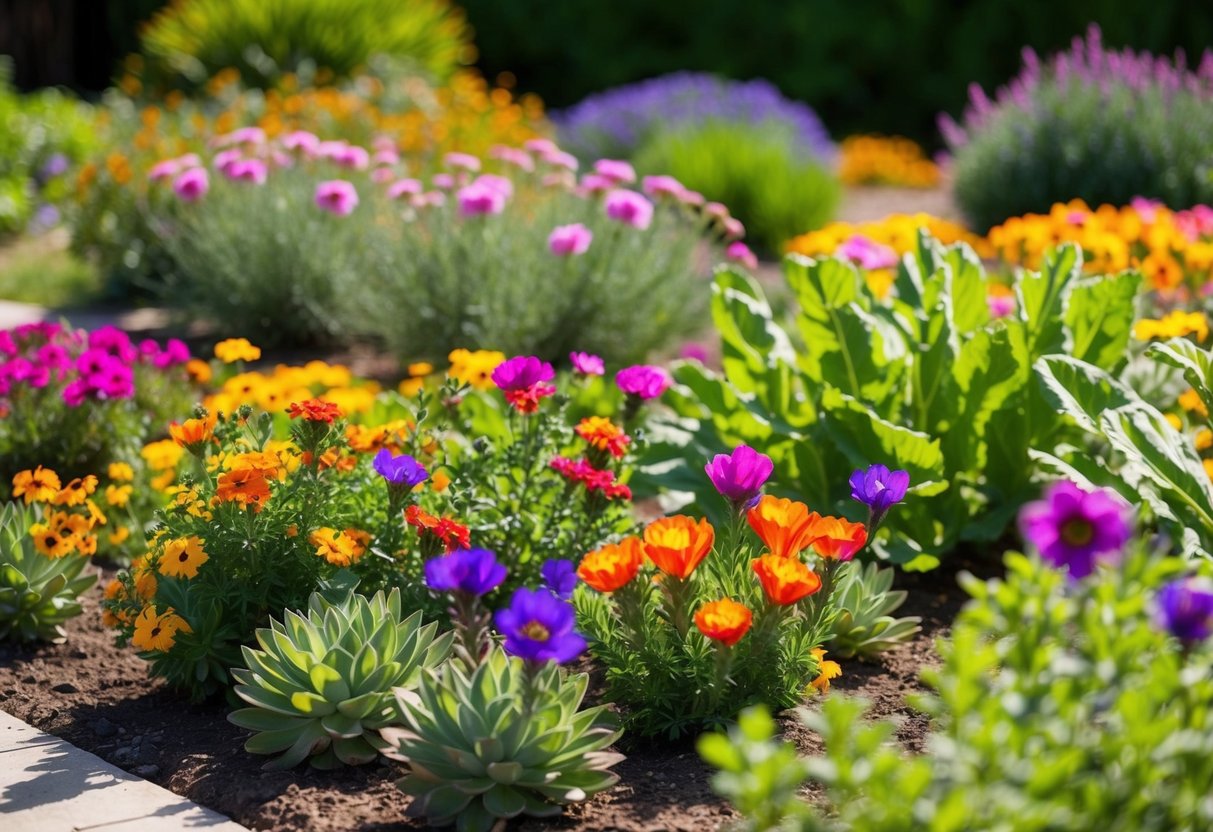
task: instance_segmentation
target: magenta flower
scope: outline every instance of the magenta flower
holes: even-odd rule
[[[1038,550],[1045,561],[1057,568],[1067,568],[1071,578],[1080,579],[1090,574],[1098,563],[1117,563],[1132,532],[1130,510],[1111,490],[1101,488],[1089,493],[1068,480],[1050,485],[1042,500],[1030,503],[1021,510],[1019,520],[1023,537]]]
[[[504,209],[508,197],[500,191],[478,182],[474,182],[459,189],[457,196],[461,215],[468,217],[481,215],[500,214]]]
[[[1003,318],[1008,317],[1014,313],[1016,309],[1016,303],[1013,295],[1009,294],[988,294],[986,300],[990,315],[994,318]]]
[[[908,490],[910,479],[908,472],[901,470],[891,471],[886,465],[874,464],[867,468],[855,470],[849,479],[851,498],[869,507],[869,527],[874,528],[879,526],[890,508],[903,500]]]
[[[223,169],[223,173],[230,179],[234,181],[247,182],[259,185],[266,183],[268,171],[265,163],[257,159],[243,159],[232,162]]]
[[[746,445],[739,445],[730,455],[718,454],[705,466],[705,470],[714,487],[739,512],[749,508],[758,501],[764,485],[773,472],[773,463],[770,457]]]
[[[526,150],[539,155],[560,152],[559,148],[553,141],[543,138],[537,138],[524,141],[523,148]]]
[[[420,195],[423,191],[423,185],[419,180],[410,178],[405,178],[395,181],[388,189],[387,194],[390,199],[398,199],[406,195]]]
[[[506,177],[494,174],[482,174],[475,179],[473,184],[479,184],[497,191],[504,195],[507,200],[513,196],[514,190],[513,181]]]
[[[207,171],[201,167],[195,167],[181,173],[174,179],[172,187],[178,198],[187,203],[193,203],[204,197],[209,190],[210,183]]]
[[[745,228],[741,221],[731,216],[723,220],[722,227],[726,239],[739,240],[745,236]]]
[[[509,359],[496,367],[491,374],[491,379],[498,388],[504,391],[520,390],[532,387],[539,383],[553,380],[555,373],[552,365],[534,356],[517,356]]]
[[[896,252],[891,248],[878,243],[861,234],[855,234],[843,243],[835,252],[835,256],[849,261],[867,270],[891,268],[897,265],[898,259]]]
[[[731,243],[727,246],[725,253],[727,258],[736,262],[740,263],[750,270],[755,270],[758,266],[758,261],[756,255],[745,243],[739,240]]]
[[[471,172],[478,172],[481,168],[481,160],[477,157],[470,154],[458,152],[449,152],[444,155],[443,162],[446,167],[458,170],[465,170]]]
[[[355,145],[346,145],[332,157],[333,161],[340,166],[356,170],[366,170],[370,163],[370,154],[365,148]]]
[[[561,256],[580,255],[588,251],[593,238],[593,232],[583,224],[576,223],[567,225],[557,226],[550,234],[548,240],[549,249],[553,254]]]
[[[328,180],[320,183],[316,186],[314,200],[318,207],[337,216],[347,216],[353,212],[359,203],[359,198],[355,186],[350,182],[343,180]]]
[[[216,170],[226,174],[232,165],[244,160],[243,155],[239,149],[228,149],[218,153],[213,157],[212,163]]]
[[[181,340],[173,338],[167,341],[163,348],[154,358],[154,366],[161,369],[186,363],[191,359],[191,354],[187,345]]]
[[[616,184],[627,184],[636,182],[636,173],[632,165],[626,161],[606,159],[600,159],[594,163],[594,169],[596,173]]]
[[[503,145],[494,145],[490,150],[490,157],[503,161],[527,172],[533,172],[535,167],[533,158],[524,150]]]
[[[149,181],[155,182],[175,176],[180,171],[180,163],[178,159],[174,158],[158,162],[149,170],[148,177]]]
[[[703,344],[692,342],[684,345],[679,352],[679,357],[685,360],[690,360],[705,364],[709,361],[710,355],[707,348]]]
[[[641,230],[647,229],[651,223],[654,211],[653,203],[640,194],[626,189],[620,189],[609,192],[606,197],[605,206],[606,213],[609,218]]]
[[[1171,633],[1187,647],[1213,636],[1213,583],[1207,579],[1190,576],[1170,582],[1159,591],[1156,601],[1156,619],[1160,627]]]
[[[287,134],[281,138],[282,147],[288,151],[293,152],[297,151],[308,157],[315,157],[318,153],[321,142],[316,135],[308,131],[298,130]]]
[[[616,383],[620,390],[626,394],[642,400],[648,400],[658,398],[671,386],[672,382],[667,372],[660,367],[649,365],[635,365],[620,370],[616,375]]]
[[[612,180],[598,174],[591,173],[583,176],[578,189],[578,193],[582,195],[592,195],[604,193],[610,191],[616,187],[616,183]]]
[[[654,198],[669,197],[681,201],[686,193],[686,189],[676,178],[666,175],[645,176],[642,181],[642,190],[647,196]]]
[[[605,372],[605,367],[603,359],[600,356],[584,352],[572,352],[569,356],[574,372],[581,375],[588,376],[602,376]]]

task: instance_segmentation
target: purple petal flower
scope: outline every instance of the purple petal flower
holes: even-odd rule
[[[1102,488],[1089,493],[1071,482],[1063,481],[1054,484],[1047,490],[1043,500],[1027,504],[1020,513],[1020,526],[1024,538],[1038,549],[1043,559],[1057,568],[1066,568],[1072,578],[1080,579],[1090,574],[1098,563],[1114,563],[1119,561],[1124,546],[1132,533],[1130,511],[1113,492]]]
[[[773,468],[773,463],[770,457],[756,451],[745,444],[734,449],[731,455],[718,454],[705,466],[705,470],[714,487],[739,510],[756,501],[761,494],[762,488],[771,475]]]
[[[572,352],[569,356],[574,372],[581,375],[590,376],[600,376],[605,374],[605,367],[603,359],[599,356],[584,352]]]
[[[566,600],[570,598],[578,580],[575,564],[571,560],[559,559],[553,559],[545,562],[541,568],[541,575],[545,587],[560,598]]]
[[[395,457],[388,448],[382,448],[373,459],[373,468],[378,473],[392,486],[411,488],[425,481],[428,477],[428,472],[415,458],[405,453]]]
[[[491,374],[491,378],[498,388],[504,391],[524,390],[532,388],[537,384],[553,379],[555,374],[552,365],[534,356],[517,356],[509,359],[496,367]]]
[[[507,568],[498,562],[493,551],[478,549],[461,549],[425,562],[425,581],[430,589],[439,592],[451,592],[474,596],[480,596],[496,588],[506,579]]]
[[[650,365],[635,365],[620,370],[616,375],[616,383],[620,390],[626,394],[645,400],[658,398],[671,386],[672,382],[665,370],[659,367]]]
[[[585,639],[574,630],[575,618],[573,606],[545,589],[534,590],[521,588],[515,591],[508,607],[498,611],[494,618],[497,629],[505,636],[504,648],[509,653],[530,662],[554,661],[562,664],[576,659],[587,647]]]
[[[1187,646],[1208,638],[1213,634],[1213,583],[1207,579],[1190,576],[1170,582],[1159,591],[1157,598],[1156,619],[1160,627],[1168,631]]]
[[[902,501],[906,494],[909,484],[909,473],[902,470],[893,471],[881,464],[873,464],[867,468],[854,471],[850,478],[851,498],[868,506],[872,517],[872,525],[878,525],[891,506]]]

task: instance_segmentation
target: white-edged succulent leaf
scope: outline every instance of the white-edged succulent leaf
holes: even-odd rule
[[[472,673],[460,662],[448,662],[439,669],[427,671],[415,692],[401,691],[396,698],[402,725],[381,728],[386,756],[406,763],[411,771],[396,784],[414,799],[408,811],[436,826],[454,824],[460,832],[488,832],[499,820],[524,815],[543,817],[558,814],[564,804],[583,801],[616,783],[619,777],[610,771],[624,756],[606,749],[619,737],[604,706],[578,711],[589,682],[584,674],[566,675],[552,663],[532,675],[523,662],[494,647]]]
[[[235,693],[249,705],[228,715],[231,722],[256,733],[244,746],[252,754],[280,754],[266,768],[289,768],[307,759],[317,768],[364,764],[374,760],[384,744],[377,731],[397,719],[392,689],[406,690],[418,685],[424,670],[440,665],[450,653],[453,634],[436,635],[436,623],[423,624],[419,611],[402,619],[398,589],[386,595],[381,591],[371,598],[353,593],[334,603],[315,593],[305,614],[288,611],[281,621],[271,620],[270,627],[256,631],[259,648],[243,647],[245,668],[234,669]]]
[[[85,571],[90,560],[85,556],[71,554],[58,558],[46,557],[35,549],[28,532],[33,522],[32,512],[13,502],[0,507],[0,641],[32,642],[37,641],[60,642],[67,640],[64,623],[83,612],[77,598],[95,583],[97,578],[92,570]]]
[[[840,569],[831,602],[839,609],[832,626],[833,634],[829,643],[831,653],[841,658],[850,658],[856,656],[872,657],[910,639],[921,630],[921,619],[917,617],[894,618],[891,614],[903,604],[908,594],[901,590],[892,590],[894,570],[890,568],[881,569],[875,562],[865,566],[857,561],[850,561]]]

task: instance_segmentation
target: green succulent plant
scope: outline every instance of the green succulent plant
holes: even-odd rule
[[[544,817],[560,814],[563,804],[580,802],[613,785],[619,777],[608,770],[625,757],[605,749],[621,735],[608,722],[604,705],[578,711],[589,681],[586,674],[564,676],[553,662],[537,670],[494,647],[471,674],[459,662],[449,662],[437,672],[429,673],[415,691],[396,693],[404,727],[385,728],[380,732],[390,748],[383,752],[387,757],[407,763],[411,771],[396,785],[414,798],[408,810],[411,816],[423,816],[434,826],[454,824],[459,832],[488,832],[499,820],[524,815]]]
[[[256,630],[260,649],[242,648],[247,668],[234,669],[235,693],[251,706],[230,713],[228,721],[257,733],[247,741],[244,748],[252,754],[282,754],[266,764],[267,769],[288,769],[308,758],[316,769],[363,764],[374,760],[384,745],[377,731],[397,719],[392,689],[416,686],[424,669],[435,667],[449,656],[452,634],[435,637],[436,623],[423,625],[420,611],[402,619],[399,590],[386,595],[382,591],[370,598],[351,592],[335,603],[318,593],[311,595],[306,616],[287,610],[283,621],[271,619],[270,627]]]
[[[921,630],[921,618],[916,616],[897,618],[890,615],[903,604],[907,596],[905,590],[891,590],[895,571],[891,568],[881,569],[875,562],[865,565],[852,560],[841,569],[836,579],[833,601],[837,606],[838,613],[832,625],[833,635],[830,641],[830,652],[840,658],[850,658],[855,656],[872,657],[910,639]]]
[[[28,531],[33,522],[32,512],[15,503],[9,503],[0,508],[0,641],[38,641],[61,642],[66,640],[65,623],[83,611],[77,598],[97,581],[97,575],[91,572],[83,574],[89,562],[89,557],[73,554],[58,558],[47,557],[35,549]]]

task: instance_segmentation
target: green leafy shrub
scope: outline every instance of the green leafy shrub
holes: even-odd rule
[[[819,160],[803,150],[790,130],[767,122],[754,124],[710,121],[702,125],[658,133],[638,150],[635,161],[638,168],[650,173],[667,172],[688,188],[703,193],[708,199],[725,203],[746,226],[750,236],[768,252],[781,252],[785,242],[800,232],[823,225],[832,218],[842,192],[836,176]]]
[[[804,761],[802,771],[826,788],[827,808],[787,805],[787,788],[773,778],[732,778],[722,783],[738,807],[763,807],[767,795],[786,808],[783,820],[746,808],[753,829],[864,830],[1033,829],[1086,830],[1098,828],[1196,832],[1213,824],[1207,786],[1213,781],[1213,722],[1209,640],[1181,646],[1155,619],[1162,587],[1191,564],[1138,545],[1120,563],[1078,583],[1036,558],[1013,553],[1006,556],[1007,577],[984,582],[968,576],[962,583],[973,598],[957,620],[950,640],[941,644],[944,666],[925,675],[935,692],[918,703],[934,719],[926,753],[908,757],[889,741],[896,728],[891,721],[868,721],[863,701],[833,695],[804,720],[825,741],[825,756]],[[770,721],[746,735],[740,753],[756,759],[789,753],[788,744],[770,742]],[[704,746],[715,765],[729,763],[717,739]]]
[[[882,528],[872,545],[879,556],[925,569],[962,542],[996,540],[1020,505],[1034,493],[1029,448],[1055,447],[1065,435],[1060,417],[1042,395],[1033,373],[1033,362],[1045,355],[1066,354],[1111,370],[1124,364],[1140,276],[1133,273],[1083,279],[1078,249],[1067,245],[1048,257],[1041,272],[1021,272],[1013,283],[1017,308],[1006,318],[991,319],[986,292],[992,281],[971,249],[963,243],[945,248],[923,234],[918,249],[900,262],[890,297],[874,296],[862,272],[846,261],[788,256],[784,268],[799,305],[795,318],[798,341],[777,323],[760,287],[749,278],[727,270],[718,272],[713,292],[713,317],[723,343],[723,377],[693,363],[674,370],[682,394],[668,397],[681,418],[656,434],[635,483],[641,494],[660,484],[702,507],[711,495],[687,462],[744,442],[763,449],[775,462],[774,489],[792,491],[819,511],[845,514],[855,510],[839,480],[825,473],[861,467],[877,461],[909,472],[912,485],[907,502]]]
[[[488,832],[501,818],[558,816],[564,804],[581,802],[616,783],[619,776],[608,770],[624,757],[606,749],[621,734],[612,729],[605,705],[578,711],[590,681],[586,673],[566,677],[554,661],[536,669],[494,647],[473,671],[454,661],[426,674],[414,694],[399,693],[396,698],[404,727],[387,727],[380,732],[389,746],[384,755],[408,764],[410,771],[397,785],[414,799],[407,811],[437,826],[455,824],[461,832]]]
[[[1021,74],[1000,91],[992,103],[978,87],[972,92],[963,127],[945,119],[943,132],[954,154],[954,191],[968,222],[983,231],[1009,218],[1033,212],[1046,214],[1052,205],[1078,198],[1089,204],[1126,205],[1135,197],[1157,198],[1177,209],[1213,201],[1213,139],[1213,108],[1213,75],[1205,63],[1196,72],[1185,69],[1182,57],[1171,60],[1128,50],[1113,52],[1104,49],[1098,27],[1092,26],[1085,40],[1076,39],[1071,49],[1043,64],[1029,51]]]
[[[440,81],[474,58],[470,31],[462,12],[445,0],[410,0],[406,5],[390,0],[176,0],[148,22],[140,35],[146,76],[151,86],[196,89],[221,70],[235,67],[247,84],[271,89],[289,72],[326,70],[329,78],[345,79],[380,54],[409,60]]]
[[[0,506],[0,641],[34,642],[39,641],[61,642],[66,640],[65,623],[83,612],[78,598],[96,582],[97,576],[90,567],[87,548],[68,551],[59,539],[59,524],[53,531],[35,515],[34,511],[13,502]],[[51,552],[35,543],[34,535],[54,534],[55,539]],[[53,510],[47,507],[41,520],[49,520]],[[91,544],[95,551],[95,537]]]
[[[244,746],[252,754],[280,754],[266,768],[289,768],[306,759],[316,768],[364,764],[373,761],[385,746],[377,731],[396,719],[392,691],[416,687],[424,670],[439,665],[450,652],[452,633],[435,638],[436,623],[422,624],[420,611],[403,618],[398,589],[385,596],[381,591],[370,599],[352,592],[335,603],[316,593],[309,600],[306,616],[288,610],[281,621],[271,618],[270,628],[257,630],[258,649],[243,647],[245,668],[232,669],[236,695],[252,706],[231,712],[230,722],[257,733]]]
[[[894,618],[891,614],[903,604],[907,596],[906,590],[892,590],[895,569],[881,568],[876,564],[853,561],[841,568],[836,578],[832,602],[839,610],[831,626],[830,652],[838,658],[873,657],[911,638],[921,630],[919,617]]]

